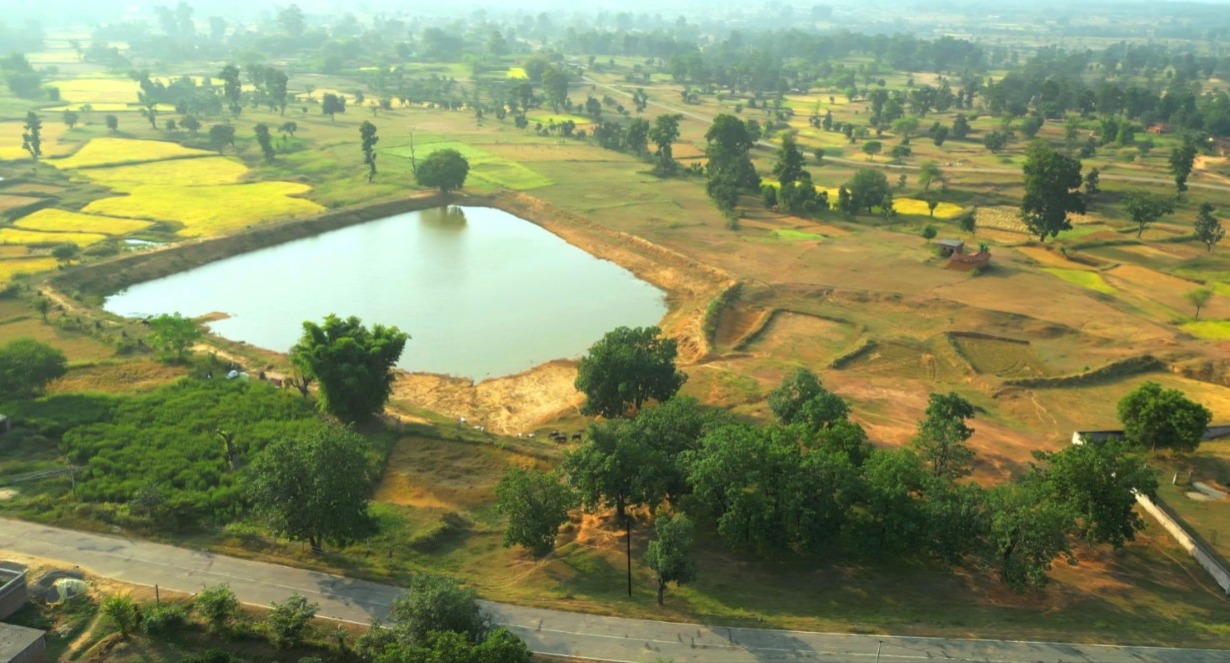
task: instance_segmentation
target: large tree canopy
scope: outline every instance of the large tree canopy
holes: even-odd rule
[[[291,363],[303,374],[317,381],[320,386],[322,408],[346,423],[363,420],[381,412],[391,392],[393,379],[391,370],[399,358],[409,337],[394,326],[377,325],[368,330],[356,316],[344,319],[329,314],[322,325],[304,321],[304,334],[291,351]]]
[[[1118,402],[1118,416],[1125,429],[1125,434],[1128,440],[1151,450],[1161,448],[1179,451],[1194,451],[1201,441],[1212,416],[1210,411],[1200,404],[1186,398],[1182,392],[1176,389],[1163,389],[1157,382],[1147,382]]]
[[[415,170],[416,182],[421,186],[439,189],[443,193],[448,193],[462,188],[467,178],[469,170],[469,162],[461,153],[454,149],[444,149],[434,151],[418,164]]]
[[[581,410],[583,414],[610,417],[624,416],[630,408],[637,410],[650,399],[665,402],[674,396],[686,380],[686,375],[676,370],[675,363],[677,344],[674,339],[664,338],[657,327],[628,328],[620,327],[608,333],[590,348],[589,353],[580,360],[575,386],[587,396]]]
[[[1079,160],[1065,155],[1041,142],[1030,145],[1024,167],[1025,191],[1021,205],[1022,218],[1029,230],[1043,241],[1048,237],[1056,237],[1060,231],[1072,229],[1068,217],[1069,213],[1084,213],[1086,209],[1085,200],[1080,191],[1083,181],[1081,175],[1081,164]]]
[[[373,531],[374,523],[368,511],[371,491],[375,477],[375,467],[366,438],[345,428],[330,425],[296,438],[284,438],[274,441],[259,454],[248,469],[248,492],[257,512],[274,531],[295,540],[307,540],[315,551],[325,542],[345,545]]]
[[[19,338],[0,346],[0,401],[27,399],[40,395],[48,383],[64,375],[66,371],[67,360],[64,353],[48,345],[30,338]]]
[[[1111,440],[1102,442],[1072,445],[1053,453],[1035,452],[1035,456],[1046,464],[1035,468],[1030,480],[1037,482],[1042,493],[1046,498],[1067,508],[1077,520],[1077,526],[1087,539],[1096,543],[1109,543],[1117,548],[1134,539],[1136,532],[1144,529],[1144,522],[1137,510],[1134,490],[1147,495],[1154,495],[1158,485],[1154,472],[1147,467],[1143,456],[1136,447],[1124,441]]]

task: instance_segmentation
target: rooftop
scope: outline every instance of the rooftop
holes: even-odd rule
[[[44,631],[8,624],[0,623],[0,663],[7,663],[15,659],[32,645],[44,637]]]

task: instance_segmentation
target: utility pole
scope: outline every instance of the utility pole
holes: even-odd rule
[[[880,658],[881,650],[883,642],[882,640],[878,641],[876,656],[876,663],[880,663]]]

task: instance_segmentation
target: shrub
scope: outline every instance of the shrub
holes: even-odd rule
[[[103,602],[101,607],[103,615],[117,628],[122,636],[126,637],[135,631],[141,624],[141,614],[140,609],[136,603],[129,595],[114,595],[106,598]]]
[[[194,603],[194,610],[204,620],[211,631],[216,631],[222,628],[233,618],[238,614],[239,602],[228,586],[220,584],[204,588],[197,596]]]
[[[187,609],[183,604],[169,602],[153,606],[146,609],[142,622],[142,631],[148,635],[155,636],[172,634],[184,628],[187,624]]]
[[[266,617],[266,625],[268,629],[271,643],[280,648],[295,647],[301,643],[303,633],[315,615],[320,605],[308,602],[304,596],[294,594],[281,604],[274,602],[271,610]]]

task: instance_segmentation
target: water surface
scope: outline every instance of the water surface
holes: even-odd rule
[[[105,309],[123,316],[143,316],[178,312],[191,317],[222,311],[232,317],[210,323],[211,329],[222,336],[285,353],[300,338],[303,320],[321,321],[328,313],[359,316],[366,324],[395,325],[412,336],[398,365],[406,370],[435,372],[480,379],[516,373],[551,359],[581,356],[604,333],[618,326],[656,325],[666,311],[663,293],[616,264],[595,258],[540,227],[501,210],[479,207],[450,207],[406,213],[243,254],[132,287],[107,299]]]

